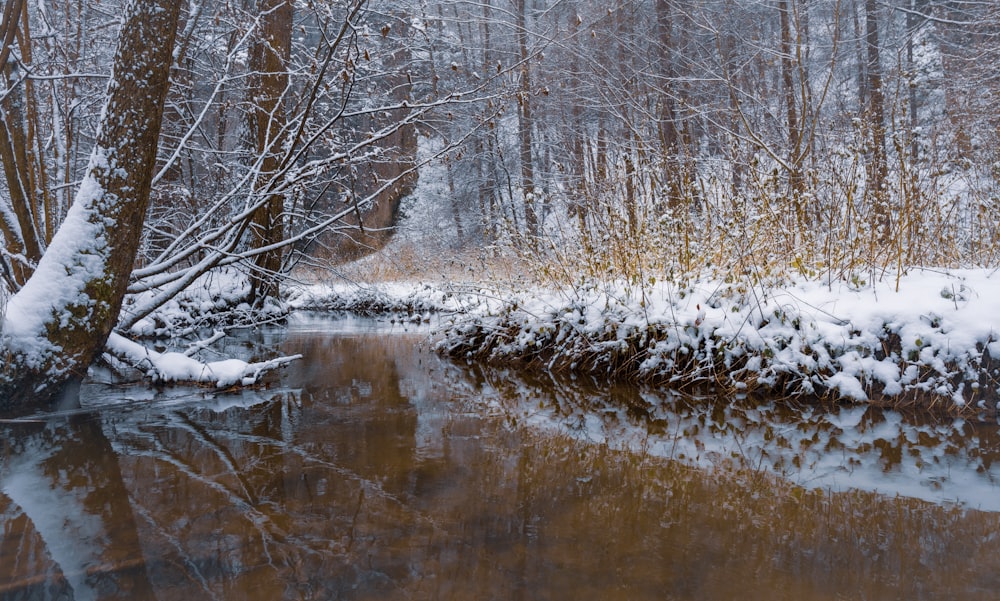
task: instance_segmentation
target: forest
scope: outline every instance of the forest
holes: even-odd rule
[[[1000,1],[971,0],[0,0],[0,599],[241,599],[761,599],[996,599],[1000,572]]]
[[[205,327],[220,327],[207,344],[229,326],[276,319],[303,298],[300,283],[332,280],[352,261],[371,269],[406,228],[413,248],[405,279],[425,281],[445,257],[486,266],[473,287],[453,280],[444,297],[476,288],[481,309],[449,324],[441,348],[446,353],[636,377],[864,398],[916,391],[967,401],[990,397],[993,335],[990,276],[1000,262],[997,55],[1000,51],[1000,5],[980,0],[580,0],[382,0],[187,0],[4,0],[1,28],[0,148],[0,305],[4,311],[0,407],[56,394],[98,360],[120,371],[137,368],[156,379],[245,383],[292,358],[214,365],[145,348],[140,337],[196,338]],[[889,313],[832,315],[839,294],[888,299]],[[912,281],[925,301],[954,307],[954,315],[918,302],[898,295]],[[514,265],[521,279],[505,287],[500,266]],[[513,294],[526,288],[537,292],[531,300]]]

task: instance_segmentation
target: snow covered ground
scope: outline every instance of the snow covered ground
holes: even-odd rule
[[[405,320],[424,320],[437,313],[478,313],[486,303],[490,295],[485,288],[473,286],[435,284],[397,281],[365,284],[344,282],[296,286],[288,288],[287,299],[291,308],[308,310],[341,311],[362,315],[389,315]]]
[[[127,332],[130,336],[144,338],[180,338],[199,334],[202,330],[214,328],[220,324],[233,325],[254,325],[270,319],[281,319],[288,311],[278,303],[269,303],[264,307],[255,309],[246,303],[250,287],[246,274],[236,269],[223,269],[210,272],[146,317],[138,320]],[[122,309],[123,317],[128,318],[133,307],[142,305],[153,293],[153,291],[126,296]]]
[[[914,401],[945,404],[947,408],[997,408],[1000,362],[1000,277],[990,270],[912,270],[902,275],[859,285],[805,279],[767,286],[707,279],[680,285],[660,281],[633,288],[620,284],[588,284],[556,289],[388,283],[363,287],[315,285],[300,288],[291,293],[291,305],[304,308],[384,310],[415,315],[445,311],[438,349],[450,355],[560,370],[665,383],[675,386],[712,384],[734,391],[760,390],[858,400]]]

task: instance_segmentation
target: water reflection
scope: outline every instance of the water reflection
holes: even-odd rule
[[[993,513],[862,491],[832,494],[810,486],[825,471],[902,481],[916,468],[919,490],[931,489],[929,466],[950,465],[940,492],[991,481],[996,432],[977,424],[907,424],[892,415],[845,410],[828,415],[766,407],[755,413],[724,404],[700,404],[624,387],[596,390],[587,385],[525,380],[500,371],[453,365],[414,349],[425,333],[372,331],[371,322],[338,323],[335,334],[325,333],[331,322],[301,318],[287,330],[270,332],[265,342],[305,356],[268,389],[227,396],[193,389],[152,396],[130,388],[92,386],[84,392],[89,410],[39,423],[3,424],[0,463],[0,599],[19,599],[421,599],[681,599],[992,598],[1000,584],[1000,517]]]
[[[514,377],[503,371],[478,369],[482,394],[508,417],[573,434],[577,438],[684,461],[706,468],[722,466],[768,471],[804,487],[843,490],[854,488],[1000,512],[1000,429],[995,419],[942,419],[865,406],[818,407],[811,404],[736,401],[726,398],[695,398],[628,386],[601,387],[587,381],[553,381],[544,377]]]
[[[4,452],[0,484],[0,512],[5,528],[0,543],[0,566],[8,572],[6,580],[0,576],[0,594],[3,598],[102,599],[151,598],[152,589],[142,561],[135,522],[117,457],[96,421],[71,418],[60,423],[8,425],[2,429]]]

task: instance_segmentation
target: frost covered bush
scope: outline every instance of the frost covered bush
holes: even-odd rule
[[[332,311],[341,311],[365,316],[386,315],[422,319],[429,314],[443,312],[467,312],[484,303],[483,290],[460,290],[458,286],[443,288],[421,283],[408,283],[399,282],[362,285],[349,284],[337,285],[328,284],[298,287],[290,290],[288,298],[289,306],[296,309]]]

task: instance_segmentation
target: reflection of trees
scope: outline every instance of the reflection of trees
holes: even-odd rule
[[[848,591],[854,598],[917,598],[973,589],[994,590],[1000,567],[1000,525],[995,515],[861,492],[834,494],[801,488],[770,475],[775,466],[793,467],[791,448],[804,460],[834,451],[877,465],[906,460],[921,439],[929,450],[952,445],[968,456],[985,443],[961,437],[970,426],[896,423],[893,414],[801,411],[793,415],[776,406],[752,410],[728,404],[672,398],[632,388],[523,379],[508,373],[459,366],[413,352],[413,338],[363,335],[306,337],[292,334],[284,342],[285,350],[306,355],[285,373],[286,381],[304,385],[299,393],[280,389],[243,393],[246,403],[223,410],[192,404],[106,414],[86,432],[41,426],[36,431],[2,432],[11,447],[2,462],[3,487],[30,457],[54,499],[101,524],[105,548],[121,544],[128,552],[103,551],[98,565],[134,566],[160,599],[324,599],[711,598],[824,599]],[[0,496],[0,566],[16,556],[20,574],[53,574],[44,586],[62,582],[49,542],[11,496]],[[732,469],[708,472],[660,457],[677,436],[675,451],[709,456]],[[520,425],[527,420],[561,424],[561,433]],[[123,591],[128,570],[106,570]],[[626,439],[640,442],[631,452],[614,448]],[[613,444],[583,442],[584,437],[609,437]],[[133,599],[146,594],[134,583]]]
[[[0,505],[6,526],[0,541],[0,565],[5,566],[0,583],[0,598],[140,599],[151,597],[151,589],[137,535],[136,527],[116,455],[97,421],[85,418],[69,420],[59,425],[19,424],[6,425],[0,435],[8,444],[0,469],[3,484]]]
[[[309,412],[308,418],[310,425],[337,429],[346,420],[352,421],[356,432],[350,437],[317,436],[302,442],[312,451],[337,458],[345,465],[366,477],[381,476],[384,486],[395,491],[405,487],[406,473],[397,470],[407,467],[414,453],[417,416],[408,399],[400,389],[400,376],[397,362],[412,353],[413,340],[388,338],[376,343],[369,337],[344,336],[317,342],[316,338],[294,341],[289,345],[293,353],[300,353],[313,359],[295,366],[289,376],[297,381],[300,375],[293,370],[303,368],[304,394],[308,394],[318,410]],[[338,411],[326,410],[329,403],[338,406]]]
[[[478,464],[477,495],[494,499],[497,509],[487,519],[482,549],[498,549],[490,537],[504,539],[505,528],[523,536],[507,535],[516,545],[504,565],[513,581],[538,584],[573,597],[573,590],[594,598],[662,598],[827,599],[848,591],[851,598],[910,598],[957,595],[995,585],[998,560],[992,555],[1000,529],[998,515],[860,491],[832,494],[819,489],[804,489],[771,474],[777,464],[793,470],[790,448],[809,440],[837,454],[836,446],[888,463],[903,449],[914,452],[913,433],[937,430],[939,447],[959,443],[958,424],[905,424],[892,413],[861,414],[856,433],[845,420],[835,427],[820,410],[769,407],[759,410],[706,400],[668,398],[627,387],[601,389],[582,382],[554,383],[487,369],[477,371],[475,386],[485,406],[502,406],[504,420],[561,426],[562,435],[537,434],[536,428],[500,428],[497,447],[519,449],[516,463],[501,453]],[[656,457],[669,449],[657,439],[684,436],[677,449],[705,455],[720,452],[720,439],[741,456],[715,455],[715,473]],[[993,567],[968,571],[967,558],[985,556]],[[970,457],[978,442],[972,437],[959,444]],[[582,438],[600,439],[607,435],[610,445],[581,443]],[[631,452],[614,449],[633,443]],[[491,579],[484,569],[476,578]]]
[[[611,440],[619,444],[648,450],[660,456],[693,461],[701,465],[733,464],[748,468],[762,468],[810,486],[869,486],[885,492],[936,500],[955,500],[1000,511],[997,492],[1000,475],[993,467],[1000,458],[1000,433],[994,423],[970,420],[937,420],[925,415],[911,415],[865,406],[822,407],[756,400],[743,402],[723,397],[699,398],[624,385],[603,385],[587,379],[567,380],[540,375],[513,377],[503,370],[481,369],[478,376],[484,389],[492,390],[511,420],[540,417],[582,437],[596,441]]]
[[[409,561],[394,553],[413,536],[432,538],[433,524],[400,499],[421,484],[413,478],[416,414],[401,392],[391,345],[373,346],[360,340],[313,337],[307,341],[291,341],[311,356],[288,375],[311,383],[300,393],[269,394],[270,400],[222,411],[188,406],[131,414],[109,414],[103,423],[111,444],[94,421],[74,440],[64,434],[44,438],[45,485],[61,497],[86,499],[77,513],[115,525],[112,514],[127,516],[120,525],[131,527],[131,537],[97,537],[108,546],[93,552],[120,578],[124,559],[115,563],[108,554],[115,549],[132,558],[156,558],[151,564],[135,564],[147,571],[159,598],[286,598],[300,592],[319,598],[339,598],[358,587],[377,590],[410,576]],[[5,536],[0,547],[4,558],[29,552],[33,558],[52,552],[52,545],[30,529],[19,536]],[[5,461],[8,470],[25,470],[21,455],[40,456],[33,439],[16,432],[4,438],[24,447]],[[5,531],[13,532],[29,521],[10,498],[2,498]],[[22,568],[13,578],[59,571],[55,563],[20,560]],[[92,508],[89,499],[112,495],[116,503]],[[132,588],[132,598],[151,598],[148,592]],[[45,506],[51,518],[60,520],[58,508]],[[83,449],[84,445],[101,447],[105,453]],[[52,586],[54,576],[36,586]],[[119,474],[114,487],[105,480]],[[95,562],[85,558],[76,563],[90,565]]]
[[[117,424],[116,444],[122,449],[123,468],[134,484],[132,500],[140,517],[140,532],[147,552],[172,557],[158,583],[169,584],[170,596],[282,599],[306,592],[316,598],[341,598],[358,586],[379,588],[379,583],[407,577],[408,565],[397,556],[372,568],[373,559],[413,531],[432,531],[434,527],[399,499],[411,485],[417,415],[400,390],[392,349],[349,337],[332,339],[315,335],[301,339],[291,336],[284,347],[305,354],[308,359],[289,368],[287,380],[307,383],[297,394],[272,395],[271,401],[220,413],[200,408],[180,408],[134,424]]]

